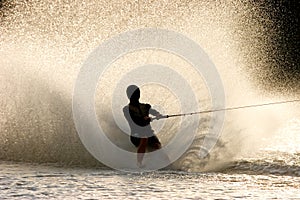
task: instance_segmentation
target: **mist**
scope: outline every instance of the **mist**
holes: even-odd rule
[[[140,28],[155,27],[176,31],[192,39],[202,47],[215,65],[222,79],[226,96],[226,107],[264,103],[299,98],[299,62],[295,62],[294,56],[288,56],[279,62],[277,58],[290,51],[288,47],[281,47],[284,43],[284,24],[280,27],[276,26],[282,18],[277,18],[280,5],[243,3],[237,1],[201,2],[195,1],[185,2],[177,1],[170,4],[160,1],[149,3],[144,2],[134,3],[125,1],[120,2],[74,1],[70,2],[56,1],[1,1],[0,58],[0,94],[1,98],[0,139],[1,150],[0,159],[41,163],[46,162],[60,163],[68,165],[100,165],[83,146],[75,129],[72,116],[72,97],[75,80],[83,63],[96,47],[111,37],[126,31]],[[176,164],[179,169],[198,171],[215,169],[239,156],[256,152],[266,142],[263,138],[273,138],[285,124],[295,117],[299,117],[299,104],[292,104],[227,112],[221,137],[210,157],[205,160],[205,167],[199,164],[198,154],[204,134],[208,131],[213,120],[209,114],[201,116],[195,142]],[[187,67],[187,63],[174,56],[162,52],[149,50],[127,55],[112,64],[110,69],[99,82],[96,97],[98,119],[110,133],[123,134],[116,125],[109,110],[112,91],[118,80],[125,72],[142,64],[153,63],[164,64],[179,72],[188,82],[194,90],[201,109],[211,109],[211,100],[203,78],[194,75],[193,70]],[[145,87],[142,100],[160,106],[166,114],[180,112],[178,105],[172,103],[175,97],[167,93],[159,99],[153,95],[159,86]],[[175,130],[179,119],[166,121],[161,134],[163,144],[168,142],[173,133],[165,130]],[[115,142],[126,148],[127,142],[124,137]],[[292,25],[290,37],[295,38],[294,29]],[[292,39],[286,44],[294,48]],[[292,19],[294,15],[290,14],[287,20]]]

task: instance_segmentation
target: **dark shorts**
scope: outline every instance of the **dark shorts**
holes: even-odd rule
[[[151,147],[153,147],[158,144],[161,145],[161,144],[158,138],[155,135],[148,138],[148,143],[147,145]],[[130,140],[132,143],[133,144],[137,147],[139,146],[141,138],[136,137],[132,136],[130,136]]]

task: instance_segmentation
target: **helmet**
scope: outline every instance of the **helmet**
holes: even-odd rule
[[[140,97],[140,88],[139,90],[138,86],[134,85],[129,85],[131,86],[128,86],[126,91],[128,99],[134,100],[138,100]]]

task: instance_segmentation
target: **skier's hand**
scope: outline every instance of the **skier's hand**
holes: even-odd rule
[[[147,121],[151,122],[152,120],[152,118],[148,116],[146,116],[145,115],[144,120]]]

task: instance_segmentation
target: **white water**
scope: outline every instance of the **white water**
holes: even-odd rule
[[[283,99],[267,93],[263,95],[249,81],[246,68],[254,64],[258,67],[266,64],[264,55],[260,55],[256,49],[267,50],[269,39],[263,24],[259,24],[255,18],[265,17],[259,10],[249,9],[255,5],[233,2],[229,3],[223,2],[219,4],[211,2],[199,3],[192,2],[186,5],[178,2],[164,7],[162,2],[155,4],[132,4],[126,1],[119,5],[115,2],[105,3],[75,1],[70,4],[58,1],[40,2],[12,1],[11,9],[3,10],[6,14],[1,24],[1,45],[0,49],[1,77],[1,133],[2,159],[41,162],[86,163],[95,163],[82,146],[74,127],[71,110],[71,101],[75,78],[83,62],[91,51],[103,41],[123,31],[146,27],[159,27],[180,32],[191,38],[203,48],[217,67],[225,87],[226,103],[228,107],[269,102]],[[103,76],[97,91],[96,105],[98,110],[99,121],[109,127],[108,132],[114,132],[113,125],[109,120],[112,116],[106,110],[110,108],[109,97],[120,76],[124,75],[125,71],[148,63],[158,63],[166,65],[180,73],[192,87],[199,102],[199,109],[210,108],[211,100],[203,79],[196,76],[194,70],[184,61],[173,55],[157,51],[146,50],[127,55],[115,62]],[[247,151],[247,146],[253,147],[259,142],[261,137],[275,135],[281,127],[291,119],[300,115],[296,112],[299,105],[282,105],[256,109],[249,109],[227,113],[223,137],[235,154],[241,151]],[[168,93],[155,99],[153,88],[149,87],[144,89],[142,100],[160,106],[167,113],[174,113],[179,112],[175,99]],[[199,135],[206,132],[211,119],[207,116],[201,116]],[[172,124],[178,124],[178,119],[170,119],[165,126],[167,131]],[[163,143],[172,137],[172,133],[162,134]],[[260,40],[250,40],[254,38],[260,38]],[[161,10],[157,14],[154,10]],[[249,27],[256,27],[252,31]],[[234,156],[229,152],[229,157]]]

